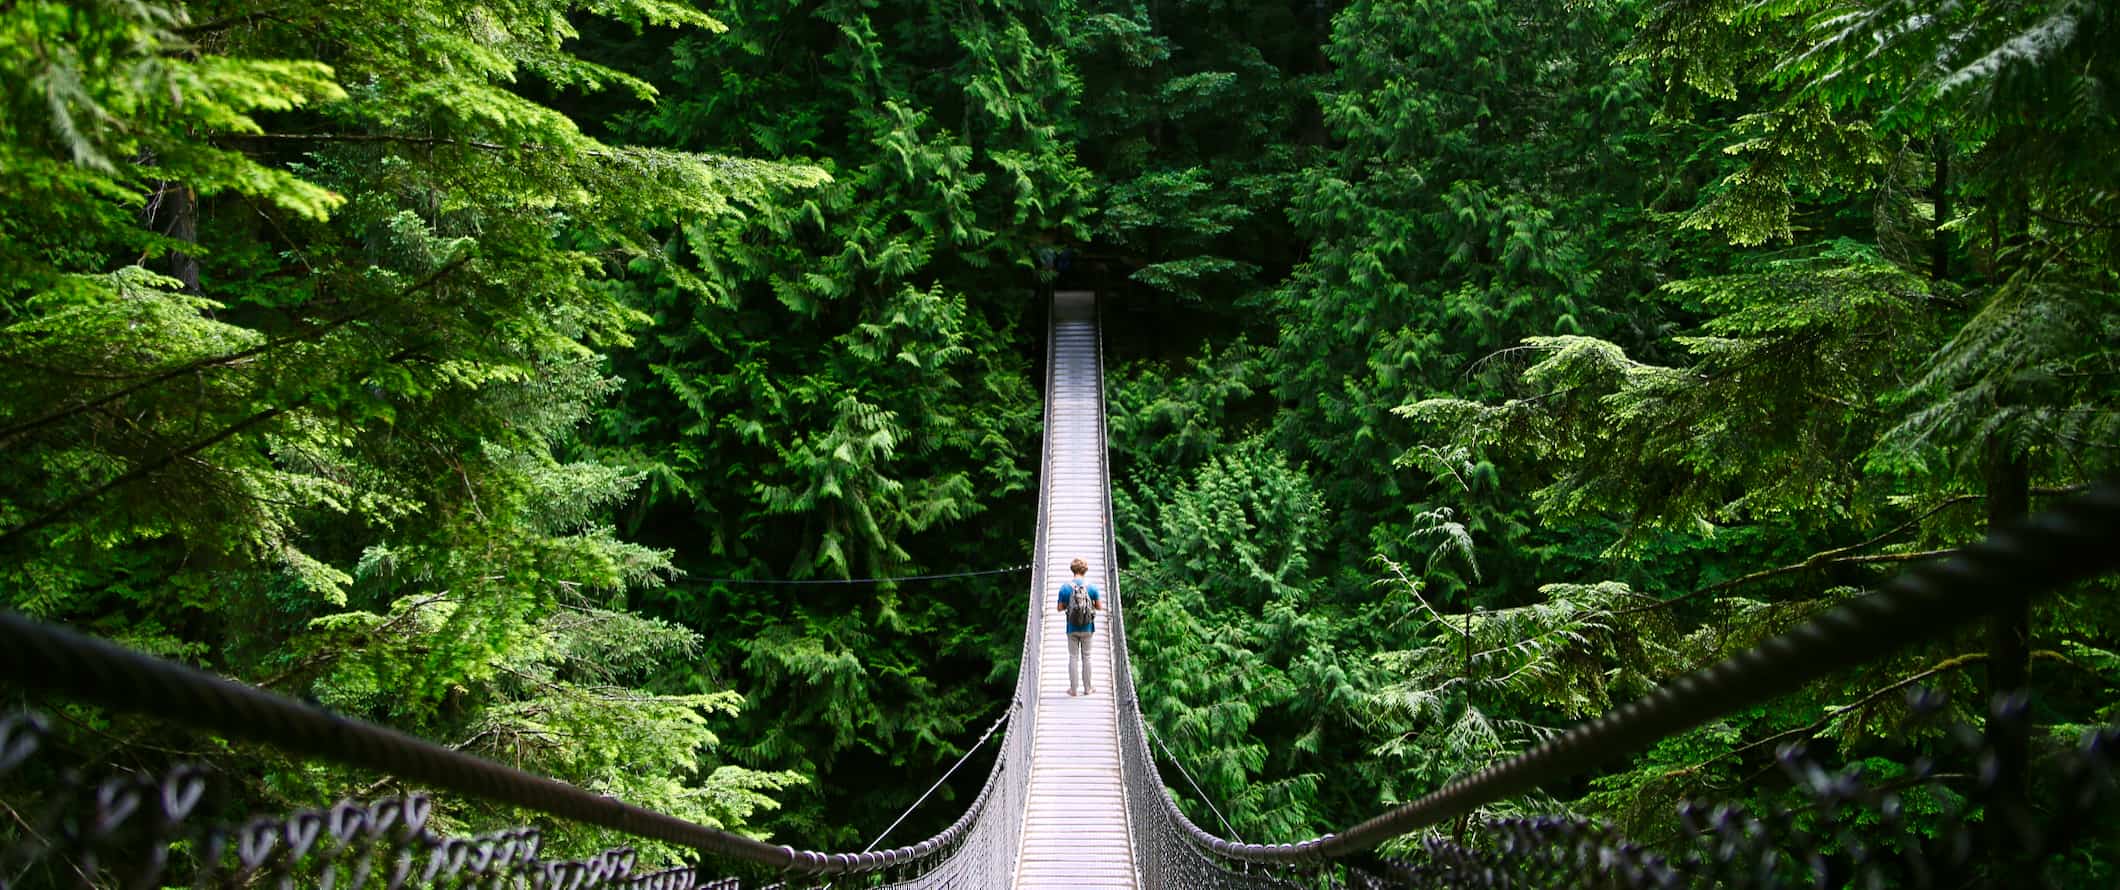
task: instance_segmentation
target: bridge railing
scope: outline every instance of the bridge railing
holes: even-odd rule
[[[539,887],[635,886],[671,890],[697,886],[736,887],[736,879],[709,880],[711,874],[735,867],[775,886],[805,886],[835,881],[841,886],[952,887],[1004,882],[1013,866],[1014,821],[1026,789],[1030,709],[1012,706],[1003,747],[981,790],[957,821],[927,841],[885,850],[836,854],[771,845],[639,807],[277,695],[11,613],[0,612],[0,673],[10,685],[69,697],[117,712],[149,716],[304,757],[385,773],[408,785],[457,794],[689,849],[700,855],[696,863],[649,871],[625,848],[573,863],[540,860],[541,831],[517,827],[454,839],[435,834],[427,824],[433,801],[424,793],[364,802],[347,800],[327,808],[254,818],[239,825],[216,824],[198,803],[207,790],[207,775],[185,766],[161,776],[118,775],[99,781],[44,768],[65,786],[26,796],[11,782],[34,770],[50,726],[31,713],[0,720],[0,786],[12,807],[32,795],[44,805],[1,832],[0,887],[40,863],[92,877],[104,866],[126,886],[156,886],[177,848],[188,873],[241,886],[261,875],[316,878],[335,874],[341,887],[360,887],[369,878],[392,887],[461,879],[520,877]],[[1035,647],[1026,652],[1025,675],[1036,678]]]
[[[1119,748],[1129,824],[1133,833],[1135,864],[1142,888],[1279,888],[1292,886],[1272,868],[1257,868],[1250,862],[1226,854],[1229,843],[1199,828],[1185,815],[1167,791],[1155,763],[1140,708],[1125,629],[1127,612],[1120,577],[1111,491],[1108,453],[1100,463],[1104,527],[1114,530],[1105,537],[1103,586],[1112,602],[1107,621],[1114,651],[1113,686],[1118,709]],[[1108,405],[1100,384],[1099,438],[1108,443]],[[1097,380],[1103,382],[1102,302],[1098,304]]]
[[[1151,886],[1220,887],[1361,886],[1390,887],[1587,886],[1585,874],[1599,874],[1597,887],[1785,886],[1762,862],[1813,861],[1822,881],[1835,870],[1932,877],[1966,867],[1975,846],[2001,844],[2018,861],[2035,862],[2066,849],[2115,797],[2113,761],[2120,756],[2120,726],[2091,731],[2057,769],[2069,796],[2052,807],[2041,830],[2026,813],[1988,814],[1985,829],[1955,813],[1943,837],[1828,839],[1726,808],[1676,813],[1697,850],[1673,857],[1649,851],[1598,823],[1569,817],[1499,821],[1478,826],[1470,839],[1428,838],[1416,862],[1386,862],[1374,854],[1380,844],[1466,817],[1481,807],[1586,774],[1699,724],[1793,692],[1828,674],[1871,662],[2068,584],[2120,569],[2120,484],[2106,482],[1961,550],[1950,558],[1907,570],[1881,587],[1736,656],[1682,678],[1505,760],[1450,781],[1434,792],[1341,831],[1293,843],[1249,844],[1218,837],[1189,820],[1165,789],[1144,733],[1130,665],[1122,658],[1117,669],[1128,786],[1142,874]],[[1900,828],[1896,795],[1866,790],[1854,775],[1824,771],[1794,751],[1784,753],[1784,770],[1830,822],[1855,818],[1843,808],[1868,806],[1871,830]],[[1859,863],[1826,862],[1820,851],[1827,842],[1852,844]],[[1993,721],[2024,720],[2022,698],[1994,703]],[[1961,739],[1968,760],[1983,762],[1993,754]],[[1115,554],[1107,552],[1110,588],[1119,588]],[[1891,864],[1870,855],[1896,845]],[[1111,624],[1124,643],[1124,611]]]
[[[771,845],[645,809],[70,631],[0,611],[0,676],[15,685],[270,746],[280,751],[385,773],[414,786],[446,791],[694,850],[697,863],[645,870],[632,850],[621,848],[581,861],[543,861],[541,832],[520,826],[457,839],[438,836],[426,824],[433,801],[424,793],[256,818],[240,825],[195,824],[206,775],[185,767],[161,777],[119,776],[98,782],[76,777],[51,799],[42,830],[28,824],[16,842],[0,844],[0,886],[39,863],[58,862],[87,879],[108,863],[123,864],[111,873],[133,886],[150,886],[170,865],[171,849],[187,850],[193,873],[237,886],[264,876],[312,878],[356,888],[373,879],[389,887],[518,877],[537,887],[586,888],[620,886],[673,890],[770,882],[776,887],[815,886],[918,888],[1002,887],[1012,880],[1036,730],[1043,592],[1047,583],[1048,486],[1041,484],[1036,541],[1019,667],[1000,750],[978,794],[956,821],[930,839],[889,849],[836,854]],[[31,714],[0,721],[0,782],[33,759],[50,729]],[[1045,436],[1040,479],[1050,479],[1052,441]],[[708,877],[733,867],[750,872],[752,880]],[[1048,336],[1046,367],[1050,392],[1054,343]],[[1047,399],[1044,428],[1050,429],[1053,404]]]

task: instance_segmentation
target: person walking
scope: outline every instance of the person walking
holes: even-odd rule
[[[1103,610],[1099,588],[1086,582],[1088,563],[1083,558],[1075,558],[1070,565],[1074,577],[1060,586],[1056,610],[1065,614],[1067,623],[1069,691],[1070,696],[1077,696],[1078,670],[1081,695],[1094,692],[1091,675],[1090,658],[1095,612]]]

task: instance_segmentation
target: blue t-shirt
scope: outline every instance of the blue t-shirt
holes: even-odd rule
[[[1074,588],[1074,581],[1070,580],[1062,584],[1058,592],[1057,605],[1063,608],[1068,604],[1070,596]],[[1079,626],[1069,621],[1067,628],[1067,633],[1091,632],[1095,631],[1094,622],[1094,617],[1090,623]],[[1092,602],[1101,602],[1099,589],[1095,585],[1084,582],[1088,595]]]

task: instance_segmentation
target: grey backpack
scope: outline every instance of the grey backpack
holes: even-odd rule
[[[1094,618],[1092,601],[1083,581],[1078,579],[1073,582],[1074,588],[1070,595],[1066,615],[1068,623],[1073,626],[1082,627],[1090,626]]]

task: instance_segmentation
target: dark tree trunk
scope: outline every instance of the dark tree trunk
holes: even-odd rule
[[[1945,281],[1950,275],[1950,262],[1948,236],[1943,227],[1950,221],[1953,210],[1950,192],[1950,144],[1946,138],[1940,135],[1934,139],[1935,164],[1933,185],[1934,215],[1932,233],[1931,280]]]
[[[1151,146],[1159,151],[1165,147],[1165,126],[1168,116],[1168,109],[1159,103],[1154,108],[1149,135]],[[1160,35],[1160,24],[1164,19],[1161,0],[1155,0],[1150,5],[1148,12],[1150,35]]]
[[[2005,865],[2017,856],[2014,827],[2029,815],[2026,784],[2030,726],[2028,713],[2020,718],[1998,717],[1991,713],[1986,725],[1986,740],[1996,758],[1996,782],[1990,807],[1989,827],[1998,865]],[[1992,710],[2007,697],[2021,696],[2028,692],[2031,614],[2029,601],[2011,591],[1997,591],[2003,604],[1990,619],[1985,695]],[[1988,439],[1986,461],[1987,516],[1990,532],[2028,514],[2029,474],[2025,458],[2012,452],[2004,438],[1998,434]]]
[[[1310,13],[1313,36],[1313,47],[1310,60],[1310,74],[1327,74],[1333,69],[1328,52],[1332,35],[1332,19],[1336,11],[1327,0],[1312,0]],[[1326,123],[1322,100],[1312,93],[1308,98],[1304,107],[1304,120],[1301,128],[1303,145],[1326,146],[1331,138],[1330,130]]]
[[[198,239],[198,203],[196,193],[184,184],[164,181],[150,199],[144,212],[144,225],[151,230],[181,242],[196,244]],[[165,272],[182,282],[185,292],[201,293],[199,262],[193,254],[173,250],[165,259]]]

